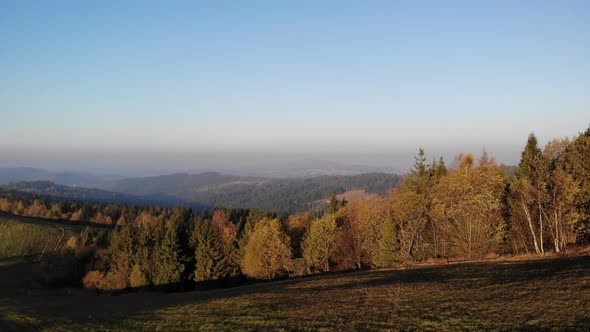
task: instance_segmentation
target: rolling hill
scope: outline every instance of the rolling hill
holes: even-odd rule
[[[75,172],[52,172],[44,169],[25,167],[14,167],[12,168],[0,168],[0,185],[4,185],[16,182],[44,181],[48,181],[63,185],[74,186],[97,187],[114,180],[122,178],[117,176],[103,176],[89,173]]]
[[[211,172],[196,174],[175,174],[152,177],[125,179],[113,182],[103,187],[105,190],[143,197],[167,196],[194,204],[199,204],[204,206],[260,209],[270,211],[288,213],[316,209],[318,204],[324,204],[323,200],[333,194],[341,194],[350,190],[363,190],[369,193],[382,193],[396,186],[401,181],[401,176],[396,174],[380,173],[370,173],[347,176],[321,176],[306,178],[282,178],[242,177]]]
[[[5,197],[26,197],[37,196],[60,200],[69,200],[85,202],[108,203],[118,203],[140,205],[163,205],[167,206],[182,205],[186,205],[187,203],[178,198],[172,197],[165,195],[147,195],[142,197],[128,194],[120,193],[99,189],[61,185],[48,181],[22,181],[0,186],[0,196]],[[195,207],[202,207],[195,203]]]

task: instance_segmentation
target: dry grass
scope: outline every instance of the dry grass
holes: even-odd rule
[[[82,227],[65,226],[58,223],[54,223],[28,218],[26,219],[17,217],[11,218],[5,218],[0,215],[0,258],[38,254],[42,252],[50,252],[63,245],[68,238],[73,235],[78,233],[76,228],[83,229]]]
[[[171,294],[157,293],[132,293],[114,296],[104,294],[100,295],[81,290],[67,290],[21,289],[21,293],[7,292],[13,273],[26,273],[26,266],[18,264],[0,266],[0,278],[7,279],[0,288],[0,331],[44,328],[48,330],[85,330],[100,329],[123,330],[212,330],[390,330],[409,329],[438,331],[442,330],[523,329],[537,330],[546,329],[590,329],[590,255],[574,257],[552,257],[544,259],[462,263],[433,266],[419,266],[396,270],[372,271],[325,275],[257,284],[229,289]]]

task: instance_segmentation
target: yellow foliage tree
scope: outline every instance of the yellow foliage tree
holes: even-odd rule
[[[302,245],[303,256],[309,268],[314,268],[325,272],[329,271],[330,265],[329,260],[335,249],[336,227],[336,221],[333,214],[327,214],[322,218],[313,220],[304,238]]]
[[[287,272],[291,264],[291,254],[289,239],[282,229],[278,219],[263,219],[256,223],[252,232],[249,236],[245,245],[243,257],[241,261],[242,271],[249,277],[261,279],[271,279]]]
[[[462,157],[458,169],[442,179],[435,189],[434,207],[441,222],[446,222],[450,227],[450,240],[458,255],[467,258],[480,257],[493,251],[496,238],[495,232],[502,221],[502,197],[506,179],[502,170],[493,160],[489,160],[485,154],[476,167],[472,154]]]
[[[417,251],[421,246],[424,241],[422,237],[427,221],[427,202],[425,196],[413,190],[403,188],[396,191],[391,198],[391,206],[393,210],[393,218],[398,227],[398,234],[400,249],[400,255],[402,260],[412,260],[420,258]]]
[[[337,234],[337,247],[335,255],[335,259],[341,269],[359,268],[371,266],[373,264],[374,258],[379,252],[379,241],[381,237],[383,225],[389,215],[388,208],[384,199],[380,197],[371,197],[347,205],[338,212],[341,216],[343,223]]]

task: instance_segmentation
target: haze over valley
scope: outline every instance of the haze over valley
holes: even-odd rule
[[[0,331],[590,331],[590,0],[438,1],[263,0],[229,1],[0,0]]]

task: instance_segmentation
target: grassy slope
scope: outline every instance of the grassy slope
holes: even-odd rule
[[[444,330],[473,329],[513,329],[573,328],[590,329],[590,255],[569,258],[557,258],[517,261],[478,262],[420,267],[403,270],[375,271],[328,275],[263,283],[229,289],[171,294],[157,293],[131,293],[115,296],[70,289],[48,290],[25,288],[23,279],[15,280],[15,275],[27,276],[28,265],[11,262],[0,265],[0,330],[17,330],[43,327],[49,330],[111,329],[178,330],[266,330],[287,329],[308,330],[395,329]]]
[[[49,252],[53,251],[58,246],[63,246],[70,236],[80,233],[84,226],[71,225],[49,221],[41,219],[16,216],[11,216],[4,213],[0,213],[0,258],[36,254],[40,253],[44,251]]]

